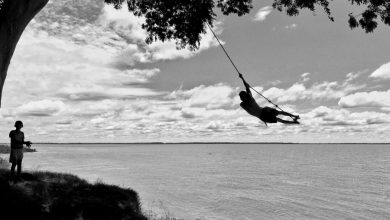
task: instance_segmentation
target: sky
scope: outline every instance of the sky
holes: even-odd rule
[[[319,7],[316,12],[302,11],[299,16],[290,17],[271,8],[272,1],[254,1],[254,7],[250,14],[240,17],[218,15],[214,29],[239,69],[250,84],[285,110],[301,116],[301,125],[271,124],[267,127],[258,119],[247,114],[239,105],[238,93],[245,88],[209,30],[203,37],[198,51],[177,50],[174,42],[156,42],[149,45],[145,44],[146,33],[141,27],[144,18],[134,16],[125,9],[117,10],[96,0],[75,1],[65,0],[50,2],[28,26],[20,40],[10,66],[4,88],[0,113],[0,142],[9,142],[8,134],[16,120],[23,120],[25,137],[34,142],[181,142],[327,142],[390,142],[390,43],[390,27],[380,24],[374,33],[368,34],[359,29],[350,30],[347,21],[349,13],[362,11],[341,1],[332,2],[331,7],[335,22],[331,22]],[[254,96],[261,106],[270,106],[262,97]]]

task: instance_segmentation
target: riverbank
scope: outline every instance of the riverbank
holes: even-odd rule
[[[12,219],[98,219],[106,220],[115,219],[123,219],[146,220],[147,218],[142,214],[140,202],[137,193],[131,189],[127,188],[121,188],[117,186],[100,183],[91,184],[75,175],[49,172],[26,172],[22,174],[22,180],[15,183],[9,180],[9,171],[5,169],[0,169],[0,206],[2,210],[2,216],[12,216]]]

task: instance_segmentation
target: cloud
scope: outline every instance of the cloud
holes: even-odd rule
[[[138,62],[144,63],[181,58],[190,58],[209,48],[218,46],[218,42],[214,39],[210,30],[206,30],[206,33],[201,35],[200,48],[196,51],[190,51],[186,49],[178,50],[174,41],[167,41],[165,42],[157,41],[149,45],[144,42],[147,37],[147,32],[141,27],[145,22],[145,18],[136,16],[129,12],[126,3],[120,10],[114,9],[112,5],[108,5],[101,2],[97,3],[92,0],[88,0],[81,2],[69,0],[50,2],[39,14],[30,25],[35,30],[42,31],[53,37],[67,40],[77,44],[85,45],[89,45],[107,50],[108,52],[116,54],[116,62],[123,64],[125,63],[131,66]],[[221,22],[216,22],[214,30],[217,34],[222,33]]]
[[[96,117],[97,116],[109,118],[110,117],[114,117],[118,116],[119,113],[123,112],[126,107],[126,101],[118,100],[102,100],[98,101],[87,101],[79,103],[72,105],[72,108],[67,109],[67,116],[73,118],[77,117],[82,119],[82,121],[88,120],[92,117]]]
[[[331,108],[324,106],[320,106],[302,115],[302,123],[310,129],[325,129],[321,126],[328,126],[332,128],[326,128],[327,132],[340,132],[340,129],[349,129],[348,126],[361,126],[361,130],[368,129],[363,126],[383,124],[390,124],[390,114],[372,111],[352,112],[346,109],[339,109]]]
[[[214,131],[221,131],[223,128],[224,130],[225,124],[220,122],[221,121],[213,121],[209,122],[206,126],[206,128]]]
[[[341,107],[347,108],[360,107],[389,107],[390,105],[390,90],[386,91],[378,91],[364,92],[360,92],[348,95],[340,98],[338,105]]]
[[[271,81],[266,84],[266,85],[270,85],[275,86],[280,84],[283,82],[280,80],[274,80],[276,81]]]
[[[308,81],[309,79],[310,81],[309,75],[312,74],[307,72],[302,74],[301,75],[303,83],[304,82]]]
[[[4,89],[6,95],[4,99],[6,106],[15,106],[28,100],[35,100],[47,97],[58,99],[74,101],[81,101],[111,99],[130,99],[138,97],[159,95],[163,93],[145,87],[145,84],[150,82],[153,77],[159,74],[160,70],[156,68],[147,69],[127,68],[123,68],[113,65],[112,59],[116,56],[103,48],[87,45],[81,45],[58,38],[48,36],[45,32],[37,32],[31,29],[27,29],[15,53],[14,58],[9,71],[13,73],[8,76]],[[14,88],[23,88],[23,96],[20,96],[20,91]],[[14,65],[22,63],[24,65]]]
[[[117,83],[118,81],[122,85],[138,85],[150,82],[151,78],[155,76],[159,73],[160,73],[160,69],[154,68],[152,69],[127,69],[123,71],[122,71],[118,74],[113,74],[112,76],[112,82],[111,82],[106,82],[106,84],[113,84],[111,83],[113,82]]]
[[[50,100],[44,99],[46,100],[34,101],[30,102],[21,106],[16,109],[16,111],[18,115],[31,116],[51,116],[55,115],[59,113],[65,109],[65,104],[61,101],[55,100],[57,101]]]
[[[363,72],[359,72],[355,73],[351,72],[347,74],[346,77],[346,82],[349,82],[354,80],[358,78]]]
[[[307,77],[312,74],[307,72],[300,75],[302,76],[300,77],[305,78]]]
[[[203,107],[208,109],[231,108],[233,105],[238,103],[238,97],[237,99],[238,89],[234,88],[224,84],[220,83],[215,85],[210,86],[206,86],[202,85],[186,91],[181,90],[177,90],[170,93],[167,97],[171,99],[182,100],[182,105],[188,107]]]
[[[375,78],[390,79],[390,62],[385,64],[384,64],[374,71],[370,76],[371,77]]]
[[[68,119],[60,119],[62,120],[58,120],[57,119],[56,124],[61,125],[71,125],[72,124],[72,120]]]
[[[300,83],[294,83],[291,87],[284,89],[273,87],[264,91],[263,94],[265,96],[280,103],[281,102],[288,102],[309,99],[307,100],[323,99],[327,100],[332,99],[336,99],[341,97],[351,91],[354,91],[361,87],[349,86],[344,88],[336,82],[325,82],[321,83],[317,83],[308,88],[304,84]]]
[[[104,28],[110,30],[115,36],[106,39],[114,44],[118,42],[128,42],[130,46],[118,57],[128,61],[129,57],[137,57],[137,62],[154,62],[162,60],[171,60],[179,58],[190,58],[209,48],[218,46],[218,42],[214,38],[210,30],[207,29],[205,34],[202,34],[200,44],[199,50],[193,51],[185,49],[178,49],[175,41],[170,40],[165,42],[157,41],[149,45],[144,42],[147,36],[147,32],[140,27],[145,22],[145,18],[135,16],[129,12],[126,5],[119,10],[115,10],[112,6],[104,6],[104,15],[100,17],[100,22]],[[221,22],[216,22],[214,29],[214,31],[218,34],[222,33]],[[135,49],[134,44],[137,44],[139,47]]]
[[[290,24],[292,25],[287,25],[283,28],[288,29],[295,29],[299,26],[296,24]]]
[[[184,118],[191,119],[195,118],[214,119],[220,118],[218,119],[229,118],[238,114],[237,110],[241,110],[239,109],[234,108],[228,109],[210,109],[199,107],[183,107],[181,110],[181,116]]]
[[[98,86],[99,85],[91,86],[83,86],[81,87],[76,84],[72,84],[62,88],[57,94],[58,97],[61,97],[67,100],[76,101],[96,101],[108,99],[134,99],[138,97],[147,96],[153,96],[163,94],[160,92],[156,92],[150,89],[144,88],[131,88],[133,87],[125,88],[118,88]]]
[[[272,12],[273,9],[272,6],[266,6],[260,9],[259,10],[256,14],[254,18],[254,21],[264,21],[268,15]]]
[[[313,84],[309,87],[306,86],[305,82],[309,81],[309,77],[310,73],[304,73],[300,76],[304,79],[299,83],[295,83],[288,88],[282,88],[272,87],[264,91],[263,90],[263,95],[277,102],[291,102],[299,100],[325,100],[338,99],[352,92],[356,91],[365,87],[365,85],[353,84],[350,82],[355,75],[347,74],[345,82],[339,82],[335,81],[331,82],[326,81],[322,82],[318,82]]]

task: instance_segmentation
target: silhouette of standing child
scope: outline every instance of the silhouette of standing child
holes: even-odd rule
[[[28,141],[24,141],[24,133],[20,129],[24,126],[23,125],[22,121],[16,121],[15,123],[15,127],[16,129],[11,131],[9,135],[9,136],[11,140],[11,149],[9,161],[12,164],[11,169],[11,179],[14,181],[20,180],[21,176],[22,165],[23,155],[23,145],[25,144],[29,147],[31,147],[32,142]],[[17,175],[15,179],[15,168],[17,165]]]

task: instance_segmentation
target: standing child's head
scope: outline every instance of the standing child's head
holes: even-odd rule
[[[15,126],[16,129],[20,130],[23,126],[23,122],[21,121],[16,121],[14,126]]]

